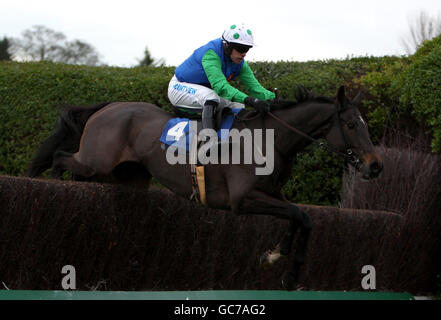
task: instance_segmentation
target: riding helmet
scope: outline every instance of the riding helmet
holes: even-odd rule
[[[222,38],[225,42],[229,44],[242,46],[250,48],[254,46],[253,35],[250,29],[247,28],[243,25],[240,26],[236,25],[231,25],[230,27],[226,29],[223,33]]]

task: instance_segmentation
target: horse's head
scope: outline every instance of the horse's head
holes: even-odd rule
[[[346,160],[359,171],[364,179],[372,179],[378,177],[383,168],[382,160],[375,150],[370,138],[367,125],[362,117],[358,107],[361,102],[361,94],[358,94],[354,100],[350,101],[346,96],[344,86],[339,88],[335,104],[336,111],[330,123],[330,128],[326,136],[328,143],[333,147],[346,154]]]

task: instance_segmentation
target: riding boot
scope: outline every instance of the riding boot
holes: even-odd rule
[[[217,101],[210,100],[205,103],[203,108],[202,115],[202,129],[211,129],[216,131],[215,124],[214,116],[216,108],[218,105]],[[210,149],[213,147],[217,147],[218,141],[212,138],[205,142],[201,142],[199,145],[199,159],[204,159],[205,157],[210,155]]]
[[[214,116],[218,102],[211,100],[210,100],[205,103],[202,113],[202,129],[211,129],[215,131],[216,131],[215,124]],[[210,144],[206,146],[208,149],[212,147],[215,143],[216,142],[211,139],[207,142],[203,144]]]
[[[203,108],[202,115],[202,129],[211,129],[215,130],[215,126],[214,117],[215,111],[218,105],[218,102],[212,100],[208,100],[205,104]]]

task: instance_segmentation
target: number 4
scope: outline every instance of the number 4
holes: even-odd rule
[[[188,123],[185,121],[184,121],[177,123],[177,124],[168,130],[167,134],[168,138],[170,136],[174,138],[174,140],[178,141],[184,134],[184,131]]]

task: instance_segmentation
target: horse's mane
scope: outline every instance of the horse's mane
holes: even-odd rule
[[[334,99],[330,97],[324,96],[316,96],[314,92],[307,89],[303,86],[299,84],[297,84],[294,90],[294,100],[285,100],[277,98],[271,101],[268,101],[271,111],[293,108],[308,102],[328,103],[334,103]],[[244,118],[256,116],[259,112],[255,110],[250,110],[243,109],[240,113],[246,117]]]
[[[333,103],[334,101],[332,98],[324,96],[316,96],[314,92],[307,89],[301,85],[297,85],[294,91],[294,100],[282,100],[276,99],[270,102],[271,110],[277,110],[289,108],[294,107],[307,102],[329,103]]]

